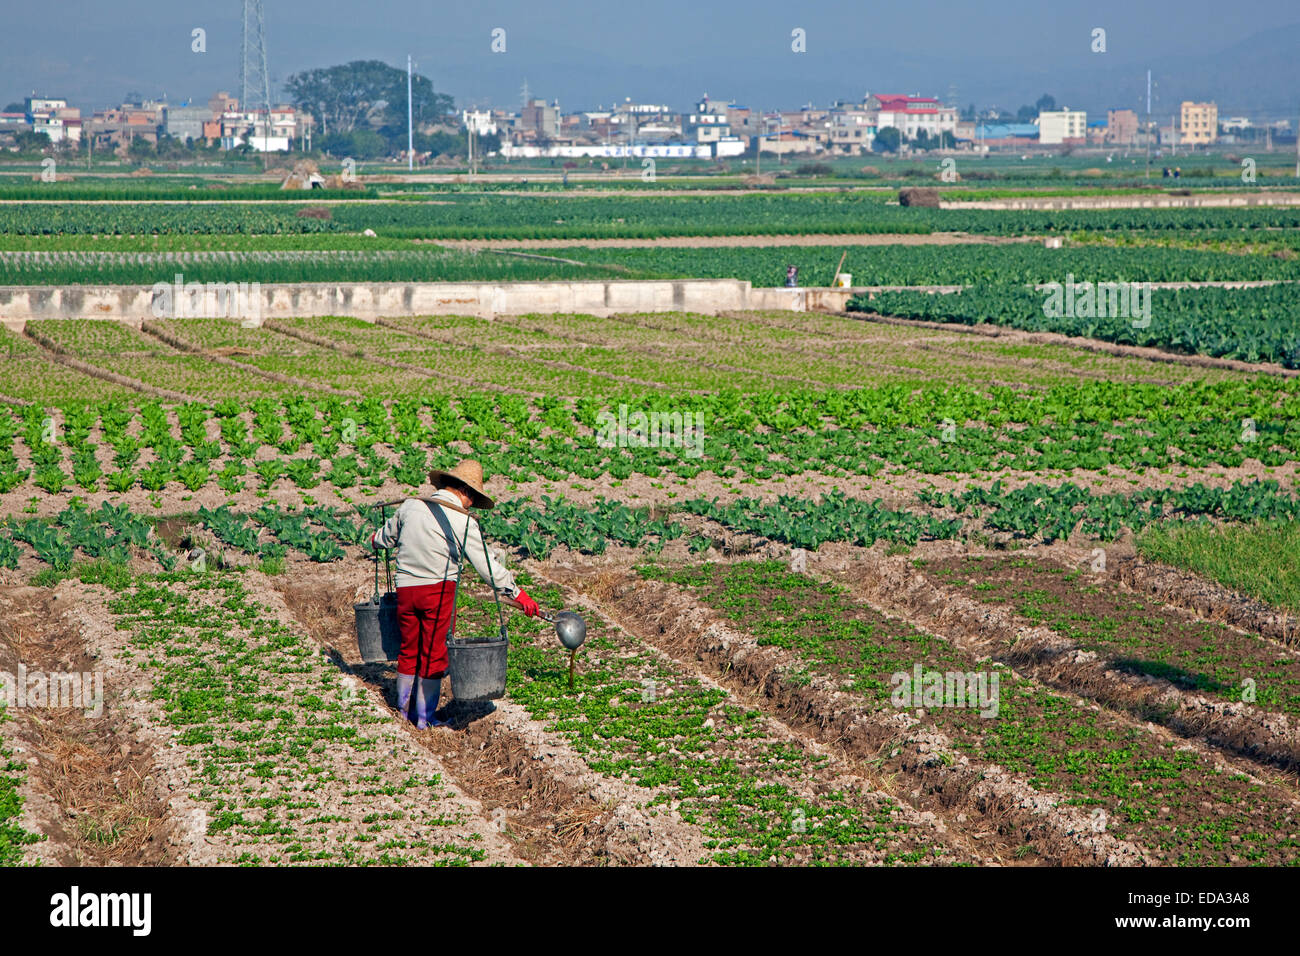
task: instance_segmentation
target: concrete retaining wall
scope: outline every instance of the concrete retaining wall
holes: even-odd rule
[[[0,323],[18,331],[30,319],[113,319],[137,326],[144,320],[169,317],[235,317],[256,324],[267,318],[330,316],[348,316],[364,320],[411,315],[474,315],[487,318],[497,314],[564,313],[607,315],[624,312],[694,312],[710,314],[733,310],[762,309],[802,311],[812,309],[842,310],[854,289],[754,289],[747,281],[719,280],[601,281],[501,283],[250,284],[227,300],[211,290],[191,303],[183,293],[170,296],[170,304],[151,286],[0,287]]]

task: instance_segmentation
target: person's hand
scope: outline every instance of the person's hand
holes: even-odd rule
[[[524,591],[520,589],[514,600],[519,604],[521,609],[526,616],[533,617],[537,616],[540,612],[538,604]]]

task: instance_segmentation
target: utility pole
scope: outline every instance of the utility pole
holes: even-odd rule
[[[1151,145],[1151,121],[1150,117],[1151,109],[1151,71],[1147,70],[1147,77],[1146,119],[1146,178],[1149,179],[1151,171],[1150,149]]]
[[[411,55],[408,53],[408,167],[408,171],[413,171],[413,117],[412,82],[413,68]]]

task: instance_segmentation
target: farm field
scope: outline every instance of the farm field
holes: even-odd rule
[[[229,320],[33,322],[4,336],[7,408],[0,415],[0,596],[8,604],[0,670],[67,657],[97,662],[107,677],[103,714],[37,723],[16,708],[2,730],[7,749],[84,754],[82,760],[9,771],[22,811],[4,822],[8,858],[42,862],[435,864],[986,865],[1271,865],[1295,863],[1300,669],[1292,608],[1268,591],[1165,548],[1151,559],[1156,528],[1266,542],[1300,518],[1296,384],[1281,375],[1030,342],[972,339],[958,331],[824,314],[635,315],[282,319],[249,329]],[[579,609],[590,625],[569,692],[566,655],[544,623],[513,618],[508,695],[493,708],[450,706],[458,729],[410,730],[392,715],[391,667],[361,662],[349,607],[374,587],[362,543],[381,518],[377,502],[424,489],[426,472],[472,454],[482,460],[499,507],[482,515],[484,531],[544,606]],[[657,447],[603,447],[598,430],[621,412],[689,413],[703,425]],[[170,782],[171,791],[125,791],[107,769],[131,764]],[[481,589],[466,589],[460,628],[490,630],[494,611]],[[969,706],[944,704],[944,674],[994,692]],[[75,827],[55,826],[60,795],[91,791]],[[927,682],[899,698],[899,680],[939,674],[938,692]]]
[[[0,187],[0,284],[38,290],[166,282],[428,282],[721,277],[774,287],[795,264],[805,286],[829,285],[841,255],[855,286],[914,287],[856,295],[846,311],[493,315],[269,316],[258,324],[218,318],[34,319],[0,328],[0,674],[78,672],[102,678],[102,696],[88,707],[21,706],[0,694],[0,865],[1294,866],[1300,858],[1300,569],[1293,556],[1300,519],[1300,327],[1294,307],[1296,206],[1057,210],[921,209],[896,205],[899,183],[933,178],[889,161],[872,173],[839,161],[767,188],[685,165],[658,195],[643,182],[378,182],[297,202],[262,182],[185,177]],[[352,606],[381,588],[367,543],[394,498],[428,493],[427,473],[477,458],[497,507],[479,515],[487,540],[542,607],[582,613],[588,640],[571,659],[546,623],[513,615],[506,697],[490,705],[458,701],[443,682],[443,727],[418,731],[395,714],[394,666],[362,661]],[[1064,156],[1059,166],[1005,164],[947,190],[954,200],[1141,193],[1140,183]],[[1150,318],[1046,315],[1041,287],[1072,281],[1217,285],[1152,289]],[[459,594],[458,633],[496,633],[491,593],[475,581]],[[1190,159],[1188,190],[1231,193],[1241,182]],[[622,247],[597,241],[693,237],[692,245]],[[771,238],[846,236],[844,245],[796,245]]]

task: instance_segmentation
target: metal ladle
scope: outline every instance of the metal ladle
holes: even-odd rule
[[[538,616],[543,620],[554,625],[557,637],[563,646],[570,651],[569,676],[569,688],[574,690],[574,678],[576,651],[585,641],[587,629],[585,621],[580,615],[571,611],[559,611],[552,615],[540,612]],[[517,608],[522,606],[507,597],[502,603]]]

